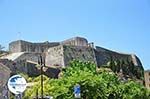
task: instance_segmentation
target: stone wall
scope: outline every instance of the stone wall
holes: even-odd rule
[[[93,62],[99,67],[103,65],[105,65],[112,59],[115,61],[120,60],[125,61],[129,60],[132,64],[133,61],[134,66],[142,67],[141,69],[143,68],[141,63],[139,59],[136,55],[130,54],[126,54],[120,53],[113,51],[100,47],[96,46],[95,48],[94,43],[88,43],[88,42],[85,38],[80,37],[76,37],[60,42],[54,42],[48,43],[50,42],[38,43],[32,43],[20,40],[18,41],[11,42],[9,48],[12,53],[17,52],[25,52],[24,54],[18,57],[15,61],[17,64],[21,64],[16,68],[20,70],[20,71],[29,72],[32,74],[32,72],[33,68],[27,67],[25,66],[28,66],[24,64],[24,61],[29,60],[34,62],[38,62],[38,59],[40,55],[45,54],[45,59],[47,67],[48,66],[60,66],[64,67],[68,66],[69,62],[74,59],[84,61],[89,61]],[[35,67],[33,66],[31,65],[31,67]],[[52,75],[51,73],[50,75]],[[35,70],[36,72],[36,69]]]
[[[116,60],[120,60],[127,61],[128,60],[133,62],[134,66],[141,66],[142,68],[142,65],[139,59],[136,55],[130,54],[125,54],[112,51],[101,47],[96,46],[95,53],[98,66],[105,65],[111,60],[111,58],[115,61]]]
[[[141,66],[142,68],[142,64],[140,60],[135,54],[131,54],[131,59],[135,66]]]
[[[114,60],[125,60],[125,62],[128,58],[129,59],[131,60],[131,56],[127,54],[120,54],[116,52],[111,51],[101,47],[96,46],[95,52],[97,63],[98,66],[105,65],[111,60],[112,57]]]
[[[87,62],[88,61],[96,63],[95,54],[94,53],[94,49],[90,47],[84,46],[63,46],[64,52],[63,51],[64,55],[64,62],[65,64],[63,65],[68,66],[69,64],[69,62],[75,59],[76,60],[84,61]]]
[[[26,61],[27,60],[31,61],[38,62],[39,56],[43,54],[41,53],[29,52],[25,52],[25,53],[16,59],[15,62],[19,62],[25,60]]]
[[[95,54],[93,48],[89,47],[81,46],[75,46],[65,45],[61,45],[56,47],[50,48],[49,48],[47,53],[46,54],[46,64],[49,65],[56,66],[60,66],[64,67],[68,66],[69,62],[75,59],[77,60],[86,61],[90,61],[96,63]]]
[[[106,48],[96,47],[96,49],[92,48],[93,47],[84,46],[80,46],[64,45],[60,45],[60,46],[49,48],[47,53],[46,56],[46,61],[47,65],[59,66],[63,66],[64,67],[68,65],[71,60],[75,59],[83,61],[91,61],[97,64],[98,66],[99,67],[103,65],[106,65],[111,59],[112,57],[114,61],[117,60],[127,61],[128,60],[133,62],[134,66],[138,66],[142,67],[142,65],[139,59],[136,55],[129,54],[125,54],[119,53],[105,49]]]
[[[6,59],[0,59],[0,63],[1,63],[8,67],[12,72],[12,74],[15,74],[17,72],[21,72],[29,74],[33,74],[37,73],[34,71],[36,71],[36,67],[35,69],[33,65],[27,65],[26,63],[27,59],[29,61],[38,62],[38,59],[41,54],[42,53],[25,53],[23,54],[14,60],[14,61]],[[35,73],[32,73],[34,72],[35,72]]]
[[[63,46],[61,45],[58,46],[47,49],[49,50],[46,52],[46,60],[45,60],[47,65],[50,66],[64,66],[64,59],[63,55],[64,57],[63,50]]]
[[[41,69],[40,65],[35,64],[28,62],[25,63],[27,70],[26,75],[27,73],[29,77],[36,77],[40,75],[41,73]],[[44,73],[43,71],[44,75],[45,75],[51,78],[58,78],[58,74],[60,73],[60,69],[58,68],[52,68],[47,66],[43,68]]]
[[[27,63],[27,61],[32,61],[38,63],[38,59],[41,54],[42,53],[26,53],[28,52],[25,53],[19,57],[15,60],[16,64],[19,64],[21,66],[18,66],[18,70],[21,72],[23,72],[29,75],[29,76],[34,75],[32,76],[37,76],[35,75],[39,73],[39,72],[35,66],[37,65]]]
[[[69,39],[61,42],[62,45],[66,45],[79,46],[88,46],[88,42],[85,38],[79,37],[76,37]]]
[[[59,42],[54,42],[48,43],[50,42],[38,43],[31,43],[26,41],[20,40],[16,41],[15,41],[9,44],[9,51],[13,53],[18,52],[35,52],[39,53],[47,51],[48,48],[53,47],[59,45]]]
[[[9,44],[9,51],[12,53],[18,52],[22,52],[21,47],[21,40],[17,41],[14,41]]]
[[[40,53],[45,52],[49,49],[48,48],[60,45],[60,44],[62,45],[66,45],[81,46],[88,46],[88,41],[84,38],[79,37],[75,37],[61,42],[49,42],[37,43],[33,43],[21,40],[15,41],[10,43],[9,46],[9,50],[11,53],[22,52],[35,52]]]
[[[145,83],[145,87],[149,89],[150,89],[150,70],[146,70],[144,73]]]

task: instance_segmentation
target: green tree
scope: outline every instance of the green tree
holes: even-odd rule
[[[74,99],[73,89],[75,85],[79,84],[81,87],[81,99],[149,99],[149,93],[144,86],[133,81],[130,81],[124,82],[118,79],[118,78],[115,73],[106,71],[101,72],[97,72],[96,69],[96,65],[93,63],[74,60],[70,63],[69,67],[62,70],[63,74],[61,78],[57,79],[48,79],[50,78],[45,79],[44,84],[44,93],[45,95],[49,95],[54,97],[54,99]],[[40,93],[40,82],[38,82],[32,87],[28,89],[25,93],[25,99],[30,99],[30,97],[34,97],[36,94],[37,89],[38,89],[38,93]]]

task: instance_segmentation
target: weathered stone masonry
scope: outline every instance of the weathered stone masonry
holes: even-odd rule
[[[139,59],[136,55],[130,54],[124,54],[116,52],[100,47],[96,46],[96,48],[94,48],[94,44],[93,43],[89,43],[85,38],[79,37],[75,37],[61,42],[53,42],[35,43],[31,43],[26,41],[18,40],[20,41],[15,41],[9,44],[9,48],[11,53],[25,52],[29,54],[27,55],[26,53],[25,55],[20,58],[22,58],[34,61],[37,59],[38,55],[36,54],[33,55],[33,53],[46,53],[46,63],[47,65],[60,66],[67,66],[69,62],[70,61],[74,59],[79,59],[85,61],[90,61],[95,62],[98,66],[105,65],[109,60],[110,62],[110,57],[111,57],[116,60],[119,59],[124,60],[128,59],[132,61],[135,66],[141,66],[142,68],[142,65]]]
[[[61,67],[65,68],[68,65],[70,61],[75,59],[78,60],[85,61],[89,61],[94,63],[99,67],[103,65],[106,65],[111,59],[116,60],[121,60],[126,61],[127,59],[131,61],[135,67],[138,67],[143,70],[143,66],[142,66],[141,62],[137,56],[133,54],[125,54],[116,52],[100,47],[96,46],[95,48],[94,43],[89,43],[86,38],[79,37],[75,37],[61,42],[49,42],[37,43],[33,43],[21,40],[10,42],[9,47],[10,54],[1,56],[0,59],[0,64],[2,69],[8,70],[8,74],[2,71],[0,71],[1,75],[5,75],[7,79],[7,80],[2,80],[4,85],[6,82],[11,74],[14,74],[18,72],[22,72],[28,74],[28,76],[36,76],[40,75],[40,68],[41,67],[37,66],[39,57],[41,55],[45,55],[45,61],[48,68],[44,68],[44,74],[50,77],[57,78],[61,70],[57,67]],[[1,90],[1,89],[3,85],[0,85],[0,92]],[[6,66],[6,68],[3,67]]]
[[[97,63],[95,59],[95,55],[93,54],[95,54],[93,48],[86,46],[75,46],[69,45],[71,46],[67,45],[60,45],[60,46],[49,48],[46,54],[46,61],[47,65],[61,66],[63,67],[68,66],[69,62],[74,59],[84,61],[88,61],[92,62]]]
[[[48,48],[59,45],[59,42],[53,42],[49,43],[51,42],[37,43],[33,43],[21,40],[16,41],[12,42],[9,44],[9,50],[11,53],[22,52],[33,52],[40,53],[45,52]]]

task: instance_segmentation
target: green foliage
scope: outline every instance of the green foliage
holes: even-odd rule
[[[71,61],[69,66],[67,67],[69,68],[63,69],[64,78],[65,77],[74,75],[75,74],[73,73],[78,74],[81,72],[86,71],[84,72],[96,73],[96,65],[95,64],[88,61],[89,62],[84,62],[76,60],[72,60],[74,61]]]
[[[110,61],[106,64],[108,65],[101,66],[105,68],[110,68],[114,73],[118,73],[122,72],[123,75],[126,76],[128,75],[130,78],[134,78],[142,80],[144,79],[144,71],[142,67],[140,66],[135,66],[132,61],[127,58],[126,60],[120,60],[122,59],[118,60],[119,59],[115,60],[117,59],[114,60],[111,56],[110,59]]]
[[[27,74],[19,72],[15,73],[18,74],[25,78],[27,81],[27,83],[29,78]]]
[[[104,71],[102,72],[96,72],[96,68],[95,64],[88,62],[83,62],[75,60],[71,62],[69,67],[62,70],[63,74],[61,78],[57,79],[48,79],[46,76],[46,79],[44,81],[44,94],[47,95],[55,97],[53,98],[56,99],[74,99],[73,89],[75,85],[79,84],[81,87],[81,99],[148,99],[150,98],[149,95],[150,95],[148,90],[146,90],[144,86],[137,83],[133,81],[129,81],[125,82],[119,80],[115,73],[111,72]],[[39,77],[34,81],[39,81],[39,82],[34,85],[34,86],[30,88],[25,92],[25,96],[24,99],[29,99],[35,97],[37,90],[40,96],[40,89],[41,91],[40,82],[40,78]]]

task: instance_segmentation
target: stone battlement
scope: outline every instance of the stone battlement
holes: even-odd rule
[[[75,38],[68,39],[61,42],[48,42],[48,41],[41,43],[33,43],[26,41],[20,40],[11,42],[9,45],[9,50],[11,53],[20,52],[35,52],[39,53],[46,52],[48,49],[49,48],[60,45],[66,45],[81,46],[88,46],[88,42],[85,38],[79,37],[73,37]]]
[[[88,46],[88,42],[87,39],[80,37],[73,37],[75,38],[68,39],[61,42],[62,45],[67,45],[80,46]]]
[[[33,43],[21,40],[16,41],[12,42],[9,44],[9,50],[11,53],[20,52],[35,52],[40,53],[45,52],[48,48],[56,46],[60,45],[59,44],[59,42],[49,42],[37,43]]]
[[[63,66],[68,65],[69,61],[70,61],[73,59],[78,59],[87,60],[88,62],[89,58],[93,58],[89,60],[91,60],[95,61],[95,63],[99,66],[106,64],[107,64],[108,61],[110,61],[110,57],[114,58],[114,60],[125,60],[130,59],[128,60],[132,61],[135,66],[142,66],[141,62],[140,61],[136,55],[130,54],[126,54],[113,51],[103,48],[98,46],[94,47],[94,43],[88,43],[88,40],[82,37],[75,37],[68,39],[61,42],[49,42],[37,43],[33,43],[21,40],[15,41],[10,43],[9,45],[9,49],[11,53],[22,52],[31,53],[46,53],[47,56],[46,60],[48,60],[47,63],[51,65],[61,65]],[[31,55],[28,56],[32,57],[33,56],[34,58],[34,56],[33,54]],[[24,57],[28,57],[27,55]],[[55,64],[52,64],[53,63]]]
[[[6,56],[0,57],[3,59],[12,59],[10,60],[17,62],[15,63],[20,63],[21,61],[25,61],[27,60],[35,62],[37,62],[40,55],[45,55],[45,61],[47,66],[52,67],[50,66],[62,67],[64,68],[69,65],[69,62],[73,60],[89,61],[94,63],[98,66],[96,67],[106,66],[112,60],[116,62],[120,62],[125,65],[125,66],[128,70],[129,66],[131,69],[130,65],[134,66],[137,70],[140,69],[144,70],[142,64],[140,60],[136,55],[132,54],[128,54],[117,52],[104,48],[98,46],[94,46],[94,43],[88,43],[88,40],[82,37],[73,37],[75,38],[68,39],[61,42],[49,42],[37,43],[33,43],[21,40],[15,41],[10,43],[9,45],[9,49],[11,53]],[[28,70],[24,68],[24,71]],[[22,70],[20,67],[19,69],[22,71]]]
[[[0,57],[0,64],[3,69],[2,71],[2,75],[6,75],[6,77],[16,73],[19,71],[20,72],[28,74],[28,76],[38,76],[40,73],[39,58],[42,54],[44,59],[45,57],[45,64],[48,68],[49,69],[45,69],[44,73],[48,76],[53,78],[57,78],[59,73],[62,70],[59,68],[66,68],[72,60],[78,60],[86,62],[90,62],[94,63],[98,66],[96,67],[112,68],[112,66],[108,65],[112,62],[114,62],[113,66],[116,65],[115,70],[117,70],[118,74],[121,74],[121,79],[127,78],[129,77],[134,79],[135,78],[141,80],[142,80],[143,75],[142,74],[143,69],[144,71],[142,64],[140,60],[136,55],[132,54],[126,54],[113,51],[97,46],[95,48],[94,43],[88,43],[88,40],[84,38],[80,37],[76,37],[60,42],[51,42],[33,43],[21,40],[11,42],[9,45],[9,49],[10,53],[5,54]],[[10,71],[10,73],[3,72],[3,70],[7,70],[8,69],[4,68],[6,66]],[[6,80],[1,79],[3,80],[3,84],[7,83]],[[1,87],[0,85],[0,89],[1,91]],[[56,67],[54,68],[51,67]],[[113,69],[114,71],[114,66]]]

